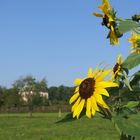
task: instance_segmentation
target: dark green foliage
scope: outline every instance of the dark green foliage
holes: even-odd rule
[[[135,15],[132,16],[132,20],[138,22],[139,22],[140,18],[140,15],[135,14]]]
[[[61,85],[62,86],[56,87],[50,87],[48,90],[49,95],[49,99],[52,103],[56,104],[60,102],[60,101],[66,103],[68,103],[69,100],[72,95],[73,95],[74,91],[74,87],[69,87]]]
[[[121,20],[119,24],[118,28],[121,33],[125,33],[133,29],[140,27],[140,24],[135,21],[127,20]]]
[[[115,117],[114,118],[117,123],[119,127],[124,133],[128,137],[128,135],[132,135],[130,136],[137,138],[135,139],[139,139],[140,137],[140,132],[139,134],[140,130],[140,124],[139,117],[140,119],[140,114],[129,114],[129,115],[126,119],[124,116],[120,115],[118,115]],[[128,140],[130,139],[126,139]]]
[[[122,132],[120,140],[135,140],[135,137],[134,137],[130,135],[125,134]]]
[[[73,118],[73,113],[71,112],[72,113],[68,113],[65,117],[55,123],[63,123],[70,122],[76,120],[76,118]]]
[[[140,71],[139,71],[135,73],[132,80],[131,79],[130,85],[132,86],[140,84],[139,81],[140,83]]]
[[[21,104],[20,100],[21,96],[18,94],[18,90],[15,88],[10,88],[8,89],[4,87],[0,87],[0,107],[5,106],[9,108],[12,107],[19,107]]]
[[[139,65],[140,63],[140,55],[136,53],[132,53],[123,61],[122,66],[124,68],[126,68],[130,70],[131,69]]]
[[[0,107],[4,105],[5,100],[7,92],[7,89],[3,87],[0,86]]]
[[[44,106],[48,106],[54,104],[68,104],[70,97],[73,95],[74,91],[74,87],[69,87],[61,85],[62,86],[56,87],[52,87],[48,88],[46,79],[45,78],[39,81],[38,81],[32,76],[25,76],[27,77],[23,77],[15,81],[11,88],[0,87],[0,107],[8,107],[6,108],[17,107],[28,106],[31,111],[35,108],[33,107]],[[39,92],[48,92],[49,94],[49,99],[40,95]],[[22,95],[23,92],[26,92],[30,94],[26,94],[27,102],[23,100]]]

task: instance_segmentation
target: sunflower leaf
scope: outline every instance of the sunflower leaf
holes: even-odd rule
[[[125,105],[122,107],[131,108],[129,109],[134,108],[137,106],[138,106],[139,102],[140,101],[130,101]]]
[[[126,76],[124,80],[123,80],[125,84],[129,89],[131,92],[133,90],[130,85],[130,83],[128,79],[127,78]]]
[[[131,53],[124,61],[122,64],[122,67],[125,68],[129,69],[129,70],[139,65],[140,63],[140,54],[135,53]]]
[[[138,85],[140,80],[140,70],[136,72],[133,76],[133,78],[130,83],[131,86],[136,85]]]
[[[135,137],[134,137],[130,135],[125,134],[122,132],[120,139],[121,140],[135,140]]]
[[[119,115],[114,117],[115,121],[120,129],[126,134],[129,135],[136,137],[136,139],[139,139],[140,137],[140,132],[139,134],[140,130],[140,114],[131,114],[133,115],[129,115],[129,117],[127,119],[120,115],[119,117]]]
[[[140,24],[138,22],[129,20],[122,20],[124,21],[120,21],[118,28],[121,33],[125,33],[136,28],[140,27]]]

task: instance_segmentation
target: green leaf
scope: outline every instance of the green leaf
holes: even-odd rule
[[[120,139],[121,140],[135,140],[135,137],[128,135],[127,135],[122,132]]]
[[[135,76],[139,76],[140,78],[140,71],[139,71],[135,73]]]
[[[115,121],[116,122],[118,126],[123,132],[124,133],[128,135],[135,136],[136,138],[136,140],[138,139],[139,140],[140,138],[140,114],[132,114],[134,115],[129,115],[129,116],[126,120],[124,117],[120,116],[116,116],[114,117]]]
[[[139,22],[140,18],[140,15],[135,14],[135,15],[132,16],[132,20],[138,22]]]
[[[135,85],[139,85],[140,77],[140,71],[136,72],[133,76],[133,78],[130,83],[131,86]]]
[[[140,63],[140,54],[135,53],[131,53],[124,61],[122,64],[122,67],[125,68],[129,69],[129,70],[139,65]]]
[[[129,89],[131,92],[133,90],[130,85],[130,83],[126,76],[125,75],[125,79],[123,80],[125,84]]]
[[[140,27],[140,24],[137,22],[129,20],[123,20],[125,21],[120,21],[118,28],[121,33],[124,33],[134,29]]]
[[[140,101],[130,101],[125,105],[123,107],[131,108],[130,109],[135,107],[138,106],[139,102]]]

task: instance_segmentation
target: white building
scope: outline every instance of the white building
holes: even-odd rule
[[[28,98],[29,96],[34,94],[33,91],[27,92],[23,91],[25,92],[21,92],[19,93],[24,101],[27,102],[28,100]],[[39,93],[41,97],[46,97],[44,98],[49,99],[49,97],[48,92],[39,92]]]

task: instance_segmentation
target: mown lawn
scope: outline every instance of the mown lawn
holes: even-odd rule
[[[97,115],[95,118],[91,119],[91,120],[85,117],[82,118],[78,120],[71,121],[59,123],[55,123],[57,122],[63,118],[66,114],[62,114],[62,118],[58,118],[58,113],[35,113],[32,118],[28,118],[26,114],[0,114],[0,140],[116,140],[120,139],[116,131],[112,125],[108,120],[103,119]]]

